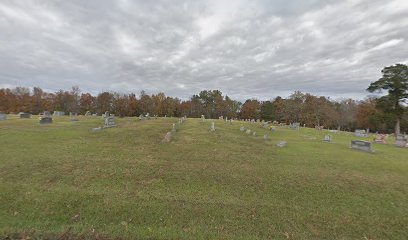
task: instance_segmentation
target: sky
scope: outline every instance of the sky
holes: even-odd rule
[[[142,89],[151,95],[162,91],[167,95],[187,99],[205,89],[217,89],[234,99],[243,100],[250,98],[265,100],[280,96],[285,97],[297,90],[331,98],[350,98],[362,99],[370,94],[365,90],[370,83],[379,79],[383,67],[399,63],[408,64],[408,0],[402,0],[246,0],[190,0],[135,1],[127,0],[56,0],[52,1],[10,0],[0,0],[0,88],[20,86],[29,87],[37,86],[48,91],[69,90],[73,86],[79,86],[82,91],[96,94],[103,91],[114,91],[122,93],[139,93]]]

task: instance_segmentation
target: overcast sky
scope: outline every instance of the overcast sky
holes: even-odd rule
[[[0,87],[37,86],[49,91],[66,90],[77,84],[82,90],[96,94],[102,91],[139,92],[144,89],[150,94],[162,91],[168,95],[186,98],[205,89],[218,89],[235,99],[241,100],[254,97],[262,100],[280,96],[287,96],[295,90],[336,98],[343,97],[363,98],[368,94],[365,90],[370,83],[380,78],[382,67],[398,63],[408,64],[408,0],[259,0],[170,1],[92,0],[60,0],[52,1],[0,0]]]

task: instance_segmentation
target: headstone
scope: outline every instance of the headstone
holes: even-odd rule
[[[42,115],[42,116],[47,117],[51,117],[51,113],[48,111],[44,111]]]
[[[219,120],[223,120],[223,116],[221,116],[220,115]]]
[[[176,124],[174,122],[172,125],[172,132],[176,132]]]
[[[0,112],[0,121],[5,120],[7,119],[7,115],[4,113]]]
[[[163,140],[161,141],[164,142],[170,142],[171,141],[172,133],[171,132],[167,132]]]
[[[205,116],[203,115],[201,115],[201,121],[204,122],[205,120]]]
[[[285,141],[279,141],[279,144],[278,142],[277,146],[283,148],[281,147],[286,147],[287,146],[287,142]]]
[[[110,116],[109,112],[107,111],[105,112],[103,117],[107,118],[108,117]]]
[[[148,112],[145,117],[146,117],[147,120],[150,120],[150,114]]]
[[[101,131],[103,129],[100,127],[96,127],[98,128],[92,128],[92,131],[97,132],[97,131]]]
[[[251,134],[254,136],[256,136],[256,132],[255,131]]]
[[[77,117],[77,113],[71,113],[70,111],[70,121],[79,121],[79,119]]]
[[[65,112],[59,111],[54,111],[53,114],[53,116],[64,116],[65,114]]]
[[[323,130],[324,126],[317,125],[316,127],[315,125],[315,129],[320,131]]]
[[[269,138],[267,134],[264,134],[263,138],[264,140],[268,140],[268,138]]]
[[[402,134],[400,134],[396,136],[395,145],[395,146],[400,147],[408,147],[407,142],[407,138]]]
[[[241,126],[240,129],[241,132],[245,131],[245,127],[243,126]]]
[[[356,129],[354,135],[357,137],[367,137],[368,135],[366,132],[366,130]]]
[[[116,125],[114,117],[109,116],[105,118],[104,127],[105,128],[115,127],[118,125]]]
[[[275,126],[271,126],[270,129],[271,131],[275,132],[276,131],[276,127]]]
[[[364,141],[358,140],[352,140],[351,143],[351,148],[354,149],[363,151],[368,152],[374,152],[373,148],[372,150],[372,146],[371,142]]]
[[[326,142],[330,143],[332,139],[331,136],[332,135],[325,135],[324,140],[323,138],[323,142]]]
[[[215,131],[215,123],[213,122],[212,121],[210,131]]]
[[[91,116],[92,115],[90,111],[86,111],[85,116]]]
[[[53,119],[50,112],[48,111],[44,111],[42,115],[41,114],[39,123],[42,124],[49,124],[53,122]]]
[[[40,119],[39,123],[42,124],[50,124],[54,121],[53,120],[51,116],[49,116],[43,115],[45,116],[40,117]]]
[[[247,135],[250,135],[251,134],[251,130],[249,129],[247,129],[246,132]]]
[[[290,129],[297,130],[299,130],[300,123],[293,123],[289,125]]]
[[[21,112],[19,115],[20,118],[31,118],[31,114],[29,113],[27,113]]]
[[[382,144],[386,144],[385,137],[387,136],[384,134],[378,134],[375,136],[374,143]]]
[[[144,116],[145,115],[141,114],[140,113],[139,120],[144,120]]]
[[[337,130],[329,130],[330,133],[337,133],[339,131]]]

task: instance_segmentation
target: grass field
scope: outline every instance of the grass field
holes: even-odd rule
[[[101,117],[80,117],[80,122],[70,122],[68,117],[54,118],[54,123],[49,125],[39,125],[37,116],[30,119],[18,119],[10,115],[6,121],[0,121],[0,239],[8,236],[27,235],[40,238],[56,236],[68,231],[75,235],[87,234],[91,236],[102,235],[108,238],[143,239],[408,239],[408,149],[395,148],[392,144],[374,146],[376,152],[372,154],[349,149],[350,141],[356,137],[346,133],[332,134],[334,143],[323,143],[322,139],[327,132],[302,127],[299,131],[281,128],[274,132],[268,132],[270,140],[265,141],[262,137],[267,131],[256,124],[237,122],[231,124],[217,120],[215,133],[209,131],[210,121],[202,122],[198,119],[189,119],[181,125],[170,143],[160,143],[165,134],[177,119],[163,119],[139,121],[135,118],[117,119],[118,127],[95,132],[90,129],[102,125]],[[239,130],[242,125],[257,132],[257,137],[247,135]],[[275,145],[280,139],[288,142],[287,148],[279,148]]]

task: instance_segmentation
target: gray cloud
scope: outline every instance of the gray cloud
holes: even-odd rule
[[[125,92],[138,92],[144,89],[151,93],[162,91],[170,95],[186,98],[204,89],[219,89],[230,96],[241,100],[253,97],[264,99],[287,95],[296,90],[334,97],[347,97],[362,98],[367,95],[365,89],[371,81],[378,80],[382,67],[400,62],[408,64],[408,2],[404,0],[385,1],[361,0],[333,1],[297,1],[269,0],[249,1],[241,0],[219,1],[133,1],[129,0],[113,1],[0,1],[0,87],[23,86],[38,86],[49,90],[68,89],[75,84],[85,91],[97,93],[103,90]]]

